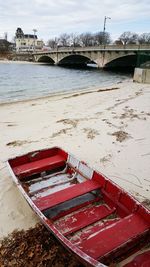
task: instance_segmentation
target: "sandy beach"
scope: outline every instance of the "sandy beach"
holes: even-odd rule
[[[7,159],[34,150],[47,147],[59,146],[75,155],[76,157],[85,161],[92,167],[103,173],[119,185],[132,194],[140,201],[149,207],[150,199],[150,167],[149,169],[150,157],[150,85],[133,83],[131,79],[110,87],[94,90],[54,96],[34,100],[3,104],[0,105],[0,206],[0,238],[4,237],[15,229],[27,229],[37,223],[38,219],[32,211],[13,183],[6,166]]]

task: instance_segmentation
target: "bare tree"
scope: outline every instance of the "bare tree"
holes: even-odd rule
[[[100,31],[102,32],[99,32],[94,35],[95,45],[109,44],[111,41],[110,34],[107,32],[106,31],[104,35],[104,32]]]
[[[74,47],[78,47],[81,46],[81,42],[80,37],[78,34],[72,33],[70,35],[70,45]]]
[[[61,34],[59,38],[51,39],[49,39],[48,44],[52,49],[58,46],[62,46],[65,47],[70,46],[77,47],[81,46],[85,47],[92,46],[100,45],[106,43],[104,44],[109,44],[111,41],[110,34],[107,32],[106,31],[104,35],[104,32],[98,32],[94,34],[90,32],[86,32],[79,35],[75,33],[68,34],[66,33]]]
[[[5,53],[4,54],[7,53],[10,51],[11,43],[4,39],[0,39],[0,53],[3,53],[1,54]]]
[[[123,43],[124,45],[129,44],[133,44],[137,42],[138,38],[138,34],[130,32],[131,31],[127,31],[127,32],[122,33],[120,37],[119,38]]]
[[[47,44],[50,48],[55,49],[58,45],[59,39],[55,37],[54,39],[49,39],[47,43]]]
[[[142,44],[150,44],[150,33],[144,33],[140,35],[138,39],[139,43]]]
[[[60,35],[59,40],[59,45],[64,46],[62,47],[69,46],[69,43],[70,35],[66,33],[64,33]]]
[[[87,47],[88,46],[92,46],[93,44],[93,37],[92,33],[88,32],[86,33],[82,33],[80,36],[80,38],[82,46]]]

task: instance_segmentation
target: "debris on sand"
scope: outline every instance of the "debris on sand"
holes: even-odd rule
[[[127,132],[121,130],[113,133],[111,134],[114,136],[116,136],[116,141],[122,142],[127,139],[131,137],[130,136]]]
[[[89,139],[94,139],[98,134],[99,136],[99,132],[97,130],[89,128],[85,128],[83,129],[84,133],[88,134],[87,135],[88,140]]]
[[[58,120],[57,123],[69,124],[70,125],[74,128],[76,128],[79,121],[78,119],[61,119],[63,120]]]
[[[100,161],[102,163],[105,165],[105,163],[110,162],[110,160],[112,156],[113,155],[109,154],[108,155],[101,158]]]
[[[71,96],[67,96],[63,97],[63,99],[72,98],[72,97],[76,97],[89,94],[97,92],[106,92],[121,89],[118,87],[115,87],[111,88],[107,88],[95,90],[83,92],[78,93],[70,95]]]
[[[17,146],[21,146],[27,143],[27,141],[23,141],[17,140],[18,141],[13,141],[6,144],[8,146],[13,146],[13,147]]]
[[[72,129],[70,128],[66,128],[62,129],[60,131],[56,132],[51,135],[51,138],[54,138],[63,134],[65,135],[65,133],[66,135],[68,131]]]
[[[34,141],[20,140],[14,140],[16,141],[12,141],[6,144],[8,146],[14,146],[12,147],[21,146],[27,144],[34,143],[38,141]]]
[[[142,201],[142,204],[146,207],[150,209],[150,199],[144,199],[146,200]]]
[[[43,225],[39,224],[34,227],[28,230],[15,231],[10,235],[2,240],[0,244],[0,267],[20,267],[24,266],[33,267],[46,267],[50,266],[55,267],[83,267],[73,256],[73,255],[68,252],[64,249],[47,229]]]
[[[100,89],[96,92],[103,92],[117,90],[121,88],[118,87],[115,87],[111,88]]]

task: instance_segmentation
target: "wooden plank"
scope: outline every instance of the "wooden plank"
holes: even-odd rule
[[[111,214],[116,210],[108,208],[106,205],[100,205],[94,206],[92,205],[88,207],[78,211],[73,214],[71,214],[55,222],[54,224],[63,235],[67,236],[67,235],[75,232],[89,225],[106,217]]]
[[[149,225],[137,214],[132,214],[120,220],[119,221],[95,235],[90,237],[86,240],[82,242],[79,244],[79,248],[90,256],[95,259],[99,259],[112,251],[120,248],[120,246],[128,246],[131,241],[132,243],[132,239],[139,236],[145,231],[149,229]]]
[[[53,217],[49,217],[54,221],[55,221],[65,216],[70,214],[71,213],[87,206],[95,202],[99,202],[101,199],[101,197],[100,196],[96,197],[96,196],[94,197],[93,195],[94,198],[85,201],[85,199],[82,203],[82,200],[80,204],[79,200],[79,196],[77,199],[76,197],[76,201],[75,206],[73,200],[69,200],[74,204],[70,207],[69,205],[68,209],[64,210],[62,207],[62,210],[58,213],[59,214]],[[82,195],[81,197],[83,197]],[[61,203],[60,205],[62,205]]]
[[[60,204],[66,201],[70,200],[79,196],[85,194],[89,192],[97,189],[100,188],[100,185],[96,182],[92,180],[87,180],[87,181],[71,186],[67,188],[51,194],[47,196],[40,198],[36,198],[38,199],[34,200],[34,204],[42,211]]]
[[[28,175],[28,176],[31,175],[35,174],[35,173],[44,171],[48,169],[49,171],[52,168],[59,167],[63,165],[64,163],[65,162],[63,157],[59,155],[55,155],[57,156],[54,156],[47,158],[31,162],[25,163],[27,164],[20,165],[14,168],[13,170],[15,174],[16,175],[22,178]]]
[[[93,225],[91,225],[83,229],[79,232],[79,230],[77,234],[75,233],[72,235],[66,237],[71,241],[71,242],[77,246],[78,245],[83,242],[83,241],[88,239],[91,235],[96,234],[98,234],[101,230],[105,230],[104,229],[112,224],[113,224],[119,220],[119,218],[113,218],[115,219],[103,220],[102,220]]]

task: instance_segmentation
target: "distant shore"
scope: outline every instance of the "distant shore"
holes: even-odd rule
[[[149,134],[150,130],[150,85],[133,83],[132,80],[97,89],[52,96],[13,103],[0,104],[0,128],[1,136],[0,149],[2,153],[0,155],[0,207],[2,211],[0,223],[0,237],[4,236],[16,229],[27,229],[35,224],[39,220],[18,191],[11,178],[6,167],[6,159],[34,150],[47,147],[59,146],[74,154],[78,158],[87,162],[99,171],[103,173],[146,205],[149,205],[150,186],[149,173],[150,151],[149,152],[150,140]]]

